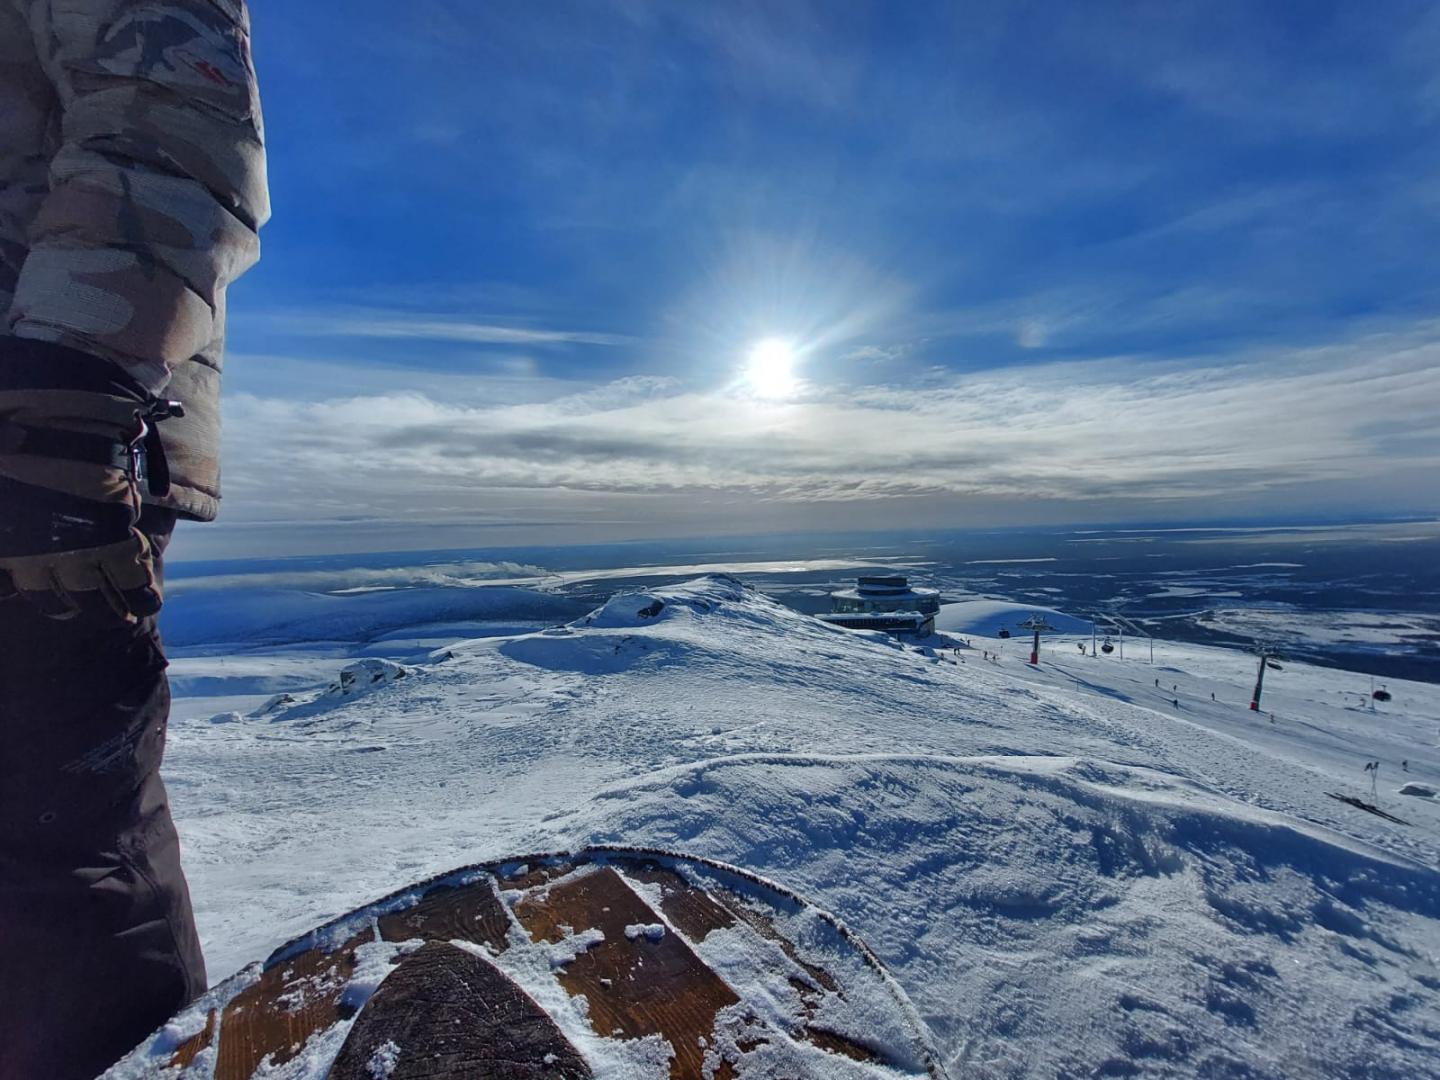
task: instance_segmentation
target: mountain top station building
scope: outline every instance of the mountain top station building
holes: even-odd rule
[[[934,617],[940,607],[938,590],[910,586],[905,576],[865,576],[859,578],[856,588],[835,591],[831,594],[832,612],[818,617],[829,624],[854,629],[880,630],[902,637],[928,637],[934,634]]]

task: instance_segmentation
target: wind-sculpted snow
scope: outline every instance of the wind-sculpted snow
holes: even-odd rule
[[[505,656],[543,668],[595,674],[619,672],[638,666],[653,669],[674,665],[705,663],[705,656],[722,664],[737,642],[716,635],[722,629],[745,633],[747,628],[767,636],[781,630],[819,639],[838,633],[815,620],[797,613],[760,594],[747,591],[742,582],[727,575],[713,575],[698,582],[661,591],[620,594],[569,626],[516,638],[498,647]],[[632,632],[663,625],[663,633]]]
[[[1292,819],[1243,808],[1165,774],[1072,758],[1025,757],[746,755],[672,769],[604,791],[594,801],[606,809],[584,830],[587,840],[689,848],[739,862],[820,896],[886,959],[953,1057],[955,1075],[1113,1075],[1137,1070],[1186,1075],[1292,1076],[1405,1074],[1415,1050],[1440,1050],[1434,959],[1440,874],[1357,847]],[[1405,1003],[1392,1017],[1386,1003]]]
[[[1079,656],[1075,640],[1047,642],[1038,670],[1022,663],[1030,642],[979,641],[957,655],[829,627],[722,576],[615,598],[590,614],[539,632],[453,644],[356,694],[325,693],[349,659],[338,657],[311,689],[221,724],[206,699],[179,703],[167,770],[210,964],[217,978],[336,913],[456,864],[593,842],[664,845],[745,865],[838,913],[888,961],[959,1076],[1418,1076],[1440,1072],[1440,800],[1393,796],[1403,783],[1440,785],[1440,706],[1430,686],[1394,681],[1391,712],[1360,711],[1349,674],[1289,663],[1266,684],[1268,715],[1246,709],[1254,659],[1217,649],[1157,642],[1155,663]],[[1329,791],[1379,801],[1402,825],[1329,797]],[[1376,796],[1361,764],[1384,760]]]

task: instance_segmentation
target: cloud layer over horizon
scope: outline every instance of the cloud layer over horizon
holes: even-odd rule
[[[798,504],[942,495],[1010,500],[1106,500],[1132,503],[1139,514],[1167,501],[1202,500],[1220,513],[1243,497],[1315,484],[1385,486],[1398,469],[1440,468],[1440,326],[1425,326],[1408,335],[1375,335],[1344,346],[1253,354],[1244,361],[1176,360],[1161,364],[1125,358],[1035,365],[971,373],[932,371],[919,385],[812,385],[792,402],[761,401],[732,385],[701,388],[676,377],[626,377],[525,402],[483,405],[484,380],[466,379],[469,401],[410,391],[304,401],[236,395],[227,402],[227,489],[244,510],[263,505],[267,519],[318,519],[395,513],[438,520],[535,490],[675,498],[716,495]]]

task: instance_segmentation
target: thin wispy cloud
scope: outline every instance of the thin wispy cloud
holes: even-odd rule
[[[404,313],[382,315],[370,314],[340,315],[312,314],[282,314],[271,316],[268,321],[273,329],[303,336],[341,338],[369,338],[449,342],[465,344],[521,346],[538,346],[570,344],[612,346],[632,344],[636,339],[628,335],[585,330],[558,329],[461,320]]]

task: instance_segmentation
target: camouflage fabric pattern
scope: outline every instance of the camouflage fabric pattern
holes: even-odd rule
[[[214,518],[219,500],[219,398],[227,286],[259,258],[258,229],[269,216],[261,113],[250,50],[248,13],[242,0],[0,0],[0,315],[0,332],[57,342],[116,361],[149,390],[183,401],[187,415],[162,427],[175,487],[162,503],[198,519]]]

